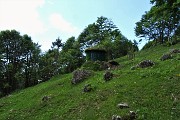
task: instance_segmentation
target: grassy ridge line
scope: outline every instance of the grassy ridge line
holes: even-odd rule
[[[72,77],[72,74],[60,75],[53,78],[49,81],[27,89],[20,91],[9,96],[4,98],[0,99],[0,119],[4,120],[9,119],[19,120],[23,119],[48,120],[52,119],[57,120],[71,119],[76,120],[80,119],[87,120],[107,120],[111,119],[112,115],[116,114],[121,116],[127,114],[131,110],[135,110],[138,114],[138,119],[159,120],[164,120],[168,119],[177,120],[180,118],[180,88],[179,90],[180,84],[179,80],[180,63],[178,59],[180,56],[177,55],[172,59],[161,62],[159,59],[163,54],[168,52],[171,48],[180,48],[180,44],[174,46],[168,47],[159,46],[154,48],[138,52],[134,61],[128,60],[126,56],[121,58],[117,59],[121,66],[118,70],[111,71],[118,76],[108,82],[103,82],[103,71],[99,72],[95,72],[94,75],[85,81],[77,85],[71,85],[70,81]],[[154,67],[142,69],[130,70],[130,67],[137,64],[141,61],[147,59],[151,59],[156,63]],[[94,88],[94,91],[87,93],[83,93],[82,90],[83,86],[88,83],[91,83]],[[127,102],[131,108],[125,109],[119,109],[115,106],[121,102]],[[50,96],[50,100],[46,102],[42,102],[42,97],[46,95]],[[175,98],[177,99],[175,102]]]

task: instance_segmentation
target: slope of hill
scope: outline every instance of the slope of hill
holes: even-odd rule
[[[100,120],[110,120],[113,115],[117,115],[124,116],[129,114],[129,111],[135,111],[137,115],[137,119],[142,120],[146,119],[149,120],[176,120],[180,119],[180,53],[173,54],[173,58],[163,61],[160,60],[160,58],[164,53],[168,53],[170,49],[176,48],[180,48],[180,44],[178,44],[170,47],[159,46],[149,49],[138,52],[136,54],[135,60],[128,60],[127,56],[120,58],[116,60],[120,65],[119,69],[111,70],[111,72],[116,75],[113,79],[107,82],[104,82],[103,77],[104,71],[94,72],[93,76],[80,83],[76,85],[71,85],[72,74],[68,74],[56,76],[47,82],[42,83],[30,88],[13,93],[13,94],[0,99],[0,120],[19,120],[23,119],[30,120]],[[143,60],[151,60],[155,62],[155,65],[153,67],[143,68],[138,68],[134,70],[129,69],[133,66],[137,64]],[[92,92],[84,93],[82,90],[85,84],[91,84],[93,88]],[[129,106],[129,108],[121,109],[116,106],[120,103],[127,103]],[[46,100],[41,100],[44,98]]]

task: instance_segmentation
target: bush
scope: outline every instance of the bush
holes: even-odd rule
[[[92,61],[86,61],[82,66],[83,69],[97,71],[106,70],[108,67],[107,63],[102,61],[94,61],[96,62]]]

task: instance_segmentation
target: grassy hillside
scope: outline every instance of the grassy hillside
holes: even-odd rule
[[[8,96],[0,99],[0,120],[24,120],[22,119],[30,120],[111,120],[112,115],[118,115],[123,116],[129,113],[129,111],[135,111],[137,114],[139,120],[176,120],[180,119],[180,54],[175,54],[173,58],[165,61],[160,61],[160,57],[165,53],[169,53],[169,49],[176,48],[180,48],[180,44],[177,45],[169,47],[160,46],[145,50],[141,51],[137,53],[134,61],[127,59],[127,56],[120,58],[116,60],[120,65],[119,69],[114,70],[110,70],[116,75],[113,79],[107,82],[104,82],[103,77],[105,71],[95,72],[94,71],[94,75],[87,79],[83,82],[76,85],[72,85],[71,82],[72,74],[60,75],[53,78],[49,81],[30,88],[25,89]],[[131,66],[138,64],[141,60],[146,60],[148,59],[152,60],[156,63],[153,67],[145,68],[139,68],[134,70],[130,70]],[[89,83],[93,86],[93,91],[86,93],[82,92],[83,86]],[[117,108],[117,103],[125,102],[129,104],[129,108],[123,109]],[[42,101],[43,96],[49,96],[50,98],[46,101]]]

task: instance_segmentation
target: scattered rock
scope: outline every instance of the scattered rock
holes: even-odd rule
[[[48,96],[43,96],[42,101],[45,102],[49,100],[51,98]]]
[[[92,72],[91,74],[91,71],[87,70],[77,70],[73,72],[73,77],[71,82],[72,84],[76,84],[81,82],[90,76],[91,76]]]
[[[135,112],[134,111],[130,111],[129,114],[130,120],[133,120],[137,118],[137,116]]]
[[[169,59],[173,58],[172,57],[172,55],[170,54],[165,54],[159,59],[162,61]]]
[[[117,106],[117,107],[122,109],[126,108],[130,108],[129,107],[127,103],[119,103]]]
[[[115,115],[113,115],[112,118],[112,120],[122,120],[121,116]]]
[[[141,68],[144,68],[152,66],[155,64],[153,61],[149,60],[143,60],[145,61],[141,61],[137,66]]]
[[[170,54],[176,53],[180,53],[180,50],[178,49],[170,49]]]
[[[119,63],[115,61],[111,60],[113,61],[110,61],[106,64],[108,64],[108,68],[110,69],[114,69],[118,67],[119,65]]]
[[[129,69],[134,70],[136,69],[136,66],[133,66]]]
[[[83,91],[86,92],[90,92],[92,89],[91,84],[87,84],[86,86],[85,84]]]
[[[104,74],[104,80],[107,81],[111,80],[113,77],[113,73],[112,73],[108,71]]]

